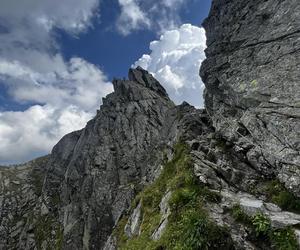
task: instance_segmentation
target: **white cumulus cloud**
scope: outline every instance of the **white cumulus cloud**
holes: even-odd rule
[[[134,30],[136,30],[144,28],[148,28],[150,25],[150,21],[146,15],[141,9],[138,4],[137,0],[119,0],[119,3],[121,7],[121,12],[120,16],[117,21],[117,27],[120,32],[124,35],[128,35],[129,34]]]
[[[35,105],[31,107],[23,112],[10,112],[8,111],[0,113],[0,141],[1,139],[0,149],[1,163],[12,163],[25,161],[29,159],[43,155],[49,152],[49,151],[62,135],[66,134],[75,128],[81,128],[85,126],[87,120],[91,118],[93,114],[82,111],[79,107],[68,105],[63,109],[60,107],[55,107],[48,105]]]
[[[182,23],[180,17],[179,13],[182,8],[187,5],[190,0],[165,0],[161,1],[155,0],[118,0],[121,10],[120,15],[117,21],[117,28],[120,33],[124,35],[127,35],[134,31],[144,29],[150,29],[155,31],[160,34],[166,30],[178,27]]]
[[[158,79],[167,90],[170,96],[176,103],[180,103],[183,101],[187,101],[193,105],[199,107],[203,107],[203,99],[202,94],[204,87],[204,85],[199,76],[199,69],[202,62],[205,58],[206,38],[204,29],[188,24],[184,24],[180,28],[167,31],[161,35],[160,40],[151,42],[150,47],[151,53],[148,55],[143,55],[132,67],[140,66],[149,71]]]

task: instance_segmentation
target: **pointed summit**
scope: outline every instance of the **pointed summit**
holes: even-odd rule
[[[133,81],[138,83],[150,89],[155,91],[162,96],[168,97],[168,95],[166,91],[162,85],[147,71],[142,68],[142,67],[139,66],[135,69],[131,68],[129,71],[128,75],[128,79],[131,81]]]

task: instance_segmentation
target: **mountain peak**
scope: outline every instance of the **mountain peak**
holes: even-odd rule
[[[138,67],[134,69],[134,68],[129,69],[128,76],[129,81],[133,81],[138,83],[156,92],[162,96],[167,97],[168,97],[168,95],[166,91],[162,85],[154,78],[152,74],[150,74],[146,69],[145,71],[142,67],[138,66]]]

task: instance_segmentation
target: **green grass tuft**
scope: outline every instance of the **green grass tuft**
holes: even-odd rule
[[[271,228],[271,223],[269,219],[264,215],[261,213],[257,213],[252,219],[252,224],[256,233],[257,236],[261,236],[259,235],[266,236],[270,232]]]
[[[199,203],[189,204],[188,206],[182,207],[182,209],[171,214],[170,221],[165,233],[164,233],[160,242],[161,246],[161,249],[184,249],[188,250],[201,249],[205,250],[212,249],[234,249],[232,240],[226,228],[220,227],[213,222],[208,219],[208,215],[202,207],[201,200]]]

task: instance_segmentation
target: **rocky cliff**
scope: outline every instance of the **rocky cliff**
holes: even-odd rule
[[[246,1],[239,0],[229,1],[213,1],[210,14],[203,24],[207,32],[207,41],[208,47],[206,51],[207,59],[202,65],[201,74],[206,86],[205,97],[206,107],[216,129],[224,138],[243,150],[252,167],[265,176],[271,177],[275,176],[291,191],[300,198],[300,157],[299,153],[300,147],[300,82],[300,5],[298,0],[283,1],[279,0],[265,1],[258,0]]]
[[[300,157],[299,151],[300,111],[300,74],[300,5],[297,0],[250,0],[214,0],[209,16],[204,23],[207,34],[207,57],[201,68],[201,76],[206,86],[205,95],[206,110],[198,110],[186,103],[176,106],[169,98],[164,88],[143,68],[131,69],[127,80],[113,80],[114,92],[103,99],[103,104],[97,114],[83,130],[66,135],[53,149],[50,155],[19,166],[0,168],[0,249],[137,249],[299,249],[300,235],[299,227],[300,223]]]

